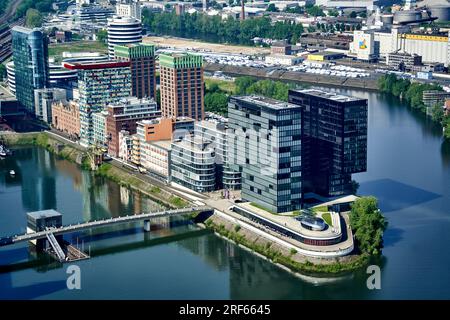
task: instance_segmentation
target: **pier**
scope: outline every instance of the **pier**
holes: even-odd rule
[[[150,223],[151,219],[163,217],[176,216],[190,214],[198,212],[212,212],[214,210],[207,206],[196,206],[192,207],[155,212],[124,216],[120,217],[98,220],[71,225],[49,228],[43,231],[31,232],[24,234],[0,238],[0,247],[10,245],[24,241],[32,241],[47,238],[47,235],[52,234],[56,236],[71,232],[98,227],[124,223],[134,222],[143,220],[146,231],[150,230]]]

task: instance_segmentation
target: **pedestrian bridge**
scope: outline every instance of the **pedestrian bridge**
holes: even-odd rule
[[[184,215],[197,212],[201,213],[202,212],[213,211],[209,206],[196,206],[192,207],[155,212],[111,218],[100,220],[92,221],[49,229],[42,231],[29,233],[0,238],[0,247],[13,244],[24,241],[28,241],[51,237],[56,235],[98,227],[107,226],[116,224],[133,222],[143,220],[145,225],[145,230],[149,232],[149,226],[150,220],[155,218],[175,216]]]

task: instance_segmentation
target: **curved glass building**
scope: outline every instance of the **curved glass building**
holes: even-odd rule
[[[30,29],[19,26],[15,26],[12,30],[12,47],[15,72],[16,98],[25,108],[30,113],[34,113],[35,109],[34,102],[34,89],[39,89],[47,87],[49,83],[48,49],[47,36],[38,28]]]

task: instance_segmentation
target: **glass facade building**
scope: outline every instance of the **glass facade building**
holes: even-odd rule
[[[94,143],[94,137],[92,113],[104,110],[108,104],[118,102],[123,98],[130,96],[131,92],[131,74],[128,62],[107,61],[109,62],[87,63],[64,63],[64,67],[68,69],[78,70],[79,105],[80,115],[80,141],[82,145],[90,145]]]
[[[272,212],[285,212],[300,209],[302,204],[301,160],[301,150],[302,146],[301,135],[302,107],[263,97],[251,96],[231,97],[228,107],[229,124],[228,143],[228,158],[231,169],[242,173],[242,199],[252,202]]]
[[[197,192],[210,192],[215,190],[216,182],[215,151],[210,145],[211,141],[205,141],[202,139],[198,139],[186,134],[185,138],[179,141],[174,141],[171,146],[170,162],[171,180],[172,181]]]
[[[302,181],[303,193],[311,192],[328,197],[354,193],[351,174],[366,171],[367,165],[367,99],[363,99],[335,94],[313,89],[304,90],[289,90],[289,102],[296,105],[301,106],[303,112],[302,121]]]
[[[30,113],[35,114],[35,104],[34,89],[41,89],[47,87],[49,82],[48,48],[47,37],[39,28],[30,29],[18,26],[12,29],[12,47],[15,72],[15,82],[16,98],[25,108]]]
[[[215,164],[216,162],[216,188],[218,189],[237,190],[241,188],[241,175],[239,171],[234,171],[229,167],[228,154],[228,142],[227,138],[228,132],[228,124],[227,119],[220,116],[215,116],[209,115],[206,119],[195,123],[194,136],[206,141],[211,141],[210,145],[214,148],[216,157]]]

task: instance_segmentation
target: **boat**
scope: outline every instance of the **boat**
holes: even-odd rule
[[[5,157],[12,154],[12,152],[4,146],[2,145],[0,145],[0,157]]]
[[[14,176],[15,175],[15,171],[14,170],[10,170],[9,172],[11,176]]]

